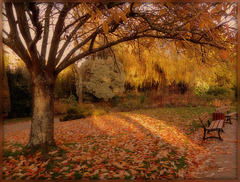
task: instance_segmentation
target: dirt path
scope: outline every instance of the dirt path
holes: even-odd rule
[[[3,125],[3,135],[9,134],[10,133],[19,131],[27,129],[30,129],[31,127],[31,121],[27,121],[25,122],[21,122],[17,123],[7,124]],[[59,122],[59,118],[55,118],[54,121],[54,123],[58,123]]]
[[[223,141],[213,138],[207,139],[203,144],[204,147],[210,149],[211,153],[211,155],[215,157],[214,158],[213,160],[206,161],[205,168],[206,169],[199,169],[198,174],[199,178],[206,179],[224,179],[222,180],[231,179],[237,179],[237,147],[238,146],[237,142],[237,130],[238,124],[236,120],[232,120],[232,125],[227,123],[225,124],[224,131],[221,135],[223,139]]]

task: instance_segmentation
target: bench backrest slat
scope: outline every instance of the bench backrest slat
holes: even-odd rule
[[[226,112],[231,110],[227,107],[229,106],[226,106],[222,107],[216,108],[216,111],[219,112]]]
[[[206,112],[202,115],[201,115],[199,119],[202,121],[203,120],[208,116],[208,113]]]
[[[209,116],[205,118],[202,122],[204,126],[205,126],[205,125],[210,119],[210,117]]]
[[[205,128],[205,124],[209,121],[210,117],[206,111],[204,114],[199,117],[200,120],[204,128]]]

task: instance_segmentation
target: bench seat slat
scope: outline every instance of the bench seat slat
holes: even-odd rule
[[[224,120],[216,120],[214,121],[210,124],[210,125],[208,129],[222,129],[224,125]]]
[[[219,129],[223,128],[225,120],[224,122],[224,120],[220,120],[219,125],[218,123],[218,128],[221,128]]]
[[[218,124],[218,120],[215,120],[214,122],[213,120],[208,128],[209,129],[216,129]]]
[[[216,129],[220,129],[223,128],[224,122],[224,120],[217,120],[217,122]]]

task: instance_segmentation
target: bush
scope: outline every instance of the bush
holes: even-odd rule
[[[208,84],[204,82],[205,83],[198,83],[196,87],[195,85],[194,92],[195,94],[200,97],[206,94],[209,89],[209,88]]]
[[[91,116],[97,116],[102,115],[107,113],[104,109],[98,108],[99,109],[93,108],[94,107],[90,104],[84,104],[80,107],[73,107],[67,110],[67,115],[63,116],[65,117],[60,118],[60,121],[65,121],[79,119],[85,118]]]
[[[69,114],[67,115],[62,118],[60,118],[60,121],[66,121],[80,119],[84,118],[86,117],[82,114]]]
[[[132,99],[125,102],[120,103],[118,106],[118,108],[119,110],[124,112],[125,111],[129,111],[141,109],[145,109],[149,108],[149,104],[146,103],[145,100],[144,101],[145,103],[141,103],[142,100],[141,99],[133,98]]]
[[[142,105],[145,101],[146,101],[147,97],[146,95],[142,94],[139,96],[139,100]]]
[[[73,114],[77,114],[78,112],[79,111],[75,108],[70,108],[69,110],[68,108],[67,114],[69,115]]]
[[[230,94],[230,90],[224,87],[210,87],[208,91],[207,92],[208,95],[212,95],[217,96],[221,95],[228,96]]]
[[[73,107],[77,107],[78,105],[77,99],[74,95],[70,95],[68,98],[60,99],[60,101],[62,101],[64,103],[71,105]]]
[[[71,97],[60,99],[54,102],[54,114],[56,115],[60,115],[65,114],[69,111],[68,110],[75,108],[74,109],[78,110],[78,103],[76,97],[73,95],[69,96]]]
[[[200,97],[202,98],[200,99],[207,101],[213,101],[217,98],[213,95],[204,95]]]
[[[79,107],[74,107],[76,108],[71,108],[67,110],[67,115],[63,116],[65,117],[60,118],[60,121],[67,121],[72,120],[85,118],[86,117],[83,112]]]
[[[107,113],[105,110],[101,109],[94,109],[92,112],[91,116],[99,116]]]
[[[71,107],[71,105],[61,101],[62,100],[58,100],[54,102],[54,115],[59,115],[66,114],[67,112]]]

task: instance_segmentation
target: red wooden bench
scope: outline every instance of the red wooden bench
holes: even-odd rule
[[[228,123],[232,124],[231,119],[234,117],[232,116],[236,116],[236,120],[238,116],[238,114],[239,113],[235,112],[230,113],[230,110],[228,106],[222,106],[224,107],[220,107],[216,108],[216,112],[220,112],[225,113],[226,122],[230,122]]]
[[[225,132],[223,130],[224,124],[224,120],[218,120],[212,121],[210,124],[210,120],[211,118],[207,112],[205,113],[199,117],[199,118],[204,129],[204,133],[203,140],[207,139],[208,138],[217,138],[222,141],[223,141],[223,140],[220,135],[221,132]],[[214,136],[212,136],[206,137],[206,133],[212,132],[213,131],[218,131],[218,137]]]

